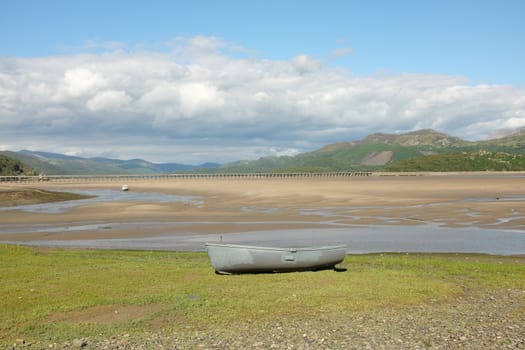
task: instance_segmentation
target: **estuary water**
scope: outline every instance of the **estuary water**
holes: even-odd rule
[[[166,222],[133,221],[129,222],[89,222],[72,225],[42,224],[0,225],[0,242],[39,246],[91,248],[100,249],[126,249],[192,251],[205,251],[205,242],[218,242],[249,245],[292,247],[347,244],[347,253],[405,252],[481,253],[503,255],[525,255],[525,230],[493,229],[465,226],[458,228],[444,227],[437,224],[424,224],[412,226],[388,225],[357,225],[337,223],[326,221],[327,228],[267,230],[222,234],[200,234],[189,232],[181,232],[176,228],[182,224],[192,224],[181,222]],[[185,202],[200,205],[200,198],[194,197],[142,192],[126,192],[111,190],[79,190],[72,192],[96,196],[92,198],[72,201],[0,208],[0,210],[20,210],[44,213],[61,213],[77,206],[112,201]],[[70,232],[84,233],[88,231],[104,232],[104,239],[76,239],[66,240],[52,239],[53,233]],[[146,231],[161,229],[165,232],[162,236],[111,238],[113,233],[125,229],[142,229]],[[52,236],[45,240],[2,240],[2,234],[12,234],[46,232]],[[524,197],[518,197],[514,200],[522,201]],[[243,208],[244,211],[250,211],[254,208]]]
[[[342,228],[324,228],[258,231],[222,234],[179,234],[151,237],[79,240],[51,240],[16,242],[6,242],[16,244],[21,242],[25,245],[105,249],[175,250],[176,251],[204,251],[206,242],[220,242],[233,244],[254,245],[276,247],[301,247],[325,245],[347,244],[347,253],[410,252],[480,253],[499,255],[525,255],[525,231],[515,230],[468,228],[449,228],[432,225],[408,226],[377,226],[350,226]]]

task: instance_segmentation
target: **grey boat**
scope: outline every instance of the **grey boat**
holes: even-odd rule
[[[327,269],[335,269],[335,265],[343,261],[346,254],[346,245],[294,248],[270,247],[251,246],[228,244],[206,243],[206,249],[212,265],[217,273],[224,274],[273,272],[309,271]]]

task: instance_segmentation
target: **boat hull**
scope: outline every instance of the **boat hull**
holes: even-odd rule
[[[346,254],[346,245],[318,247],[296,248],[282,248],[251,246],[227,244],[206,243],[206,249],[213,267],[219,273],[246,273],[269,272],[283,272],[317,270],[335,268],[335,265],[343,261]]]

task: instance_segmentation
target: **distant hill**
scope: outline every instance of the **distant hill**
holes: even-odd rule
[[[61,174],[153,174],[183,172],[216,173],[292,172],[372,171],[416,171],[523,170],[522,159],[525,155],[525,128],[496,133],[494,138],[483,141],[472,142],[429,129],[400,134],[390,134],[378,133],[372,134],[359,141],[334,143],[313,151],[294,156],[266,157],[250,161],[239,161],[223,165],[208,163],[197,166],[173,163],[153,163],[139,159],[124,160],[104,158],[83,158],[45,152],[24,151],[16,152],[5,151],[0,154],[17,159],[38,172],[50,175]]]
[[[20,160],[16,159],[0,154],[0,176],[34,175],[34,170],[29,167],[21,162]]]
[[[85,158],[53,153],[23,150],[18,152],[5,151],[1,151],[0,154],[19,160],[33,168],[38,173],[44,173],[48,175],[86,175],[119,174],[156,174],[189,171],[203,167],[212,168],[219,166],[219,164],[209,163],[197,166],[174,163],[152,163],[141,159],[123,160],[98,157],[94,158]]]
[[[355,171],[362,170],[377,171],[386,170],[391,164],[412,158],[451,153],[475,153],[481,151],[525,155],[525,132],[515,132],[501,138],[475,142],[468,141],[432,130],[427,129],[401,134],[386,134],[378,133],[370,135],[359,141],[329,144],[315,151],[300,154],[293,157],[265,157],[252,161],[241,161],[227,164],[213,171],[218,172],[267,172],[334,171]]]
[[[448,153],[426,156],[416,157],[396,162],[390,165],[386,170],[394,172],[404,172],[433,171],[447,172],[456,171],[525,171],[525,156],[521,155],[498,152],[479,151],[477,152],[470,152]]]

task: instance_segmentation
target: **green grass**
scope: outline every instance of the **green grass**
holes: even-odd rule
[[[161,329],[227,329],[231,322],[254,322],[286,317],[314,318],[320,315],[336,315],[386,307],[397,307],[451,298],[471,290],[510,288],[525,288],[525,257],[498,257],[478,255],[395,254],[349,255],[340,266],[346,268],[345,272],[327,271],[296,273],[221,276],[215,274],[205,253],[84,250],[41,249],[4,245],[0,245],[0,339],[2,344],[11,344],[15,338],[23,338],[30,341],[60,341],[82,337],[106,337],[114,334],[137,333]],[[83,317],[97,311],[126,306],[136,306],[151,310],[136,317],[109,322],[99,322]]]

